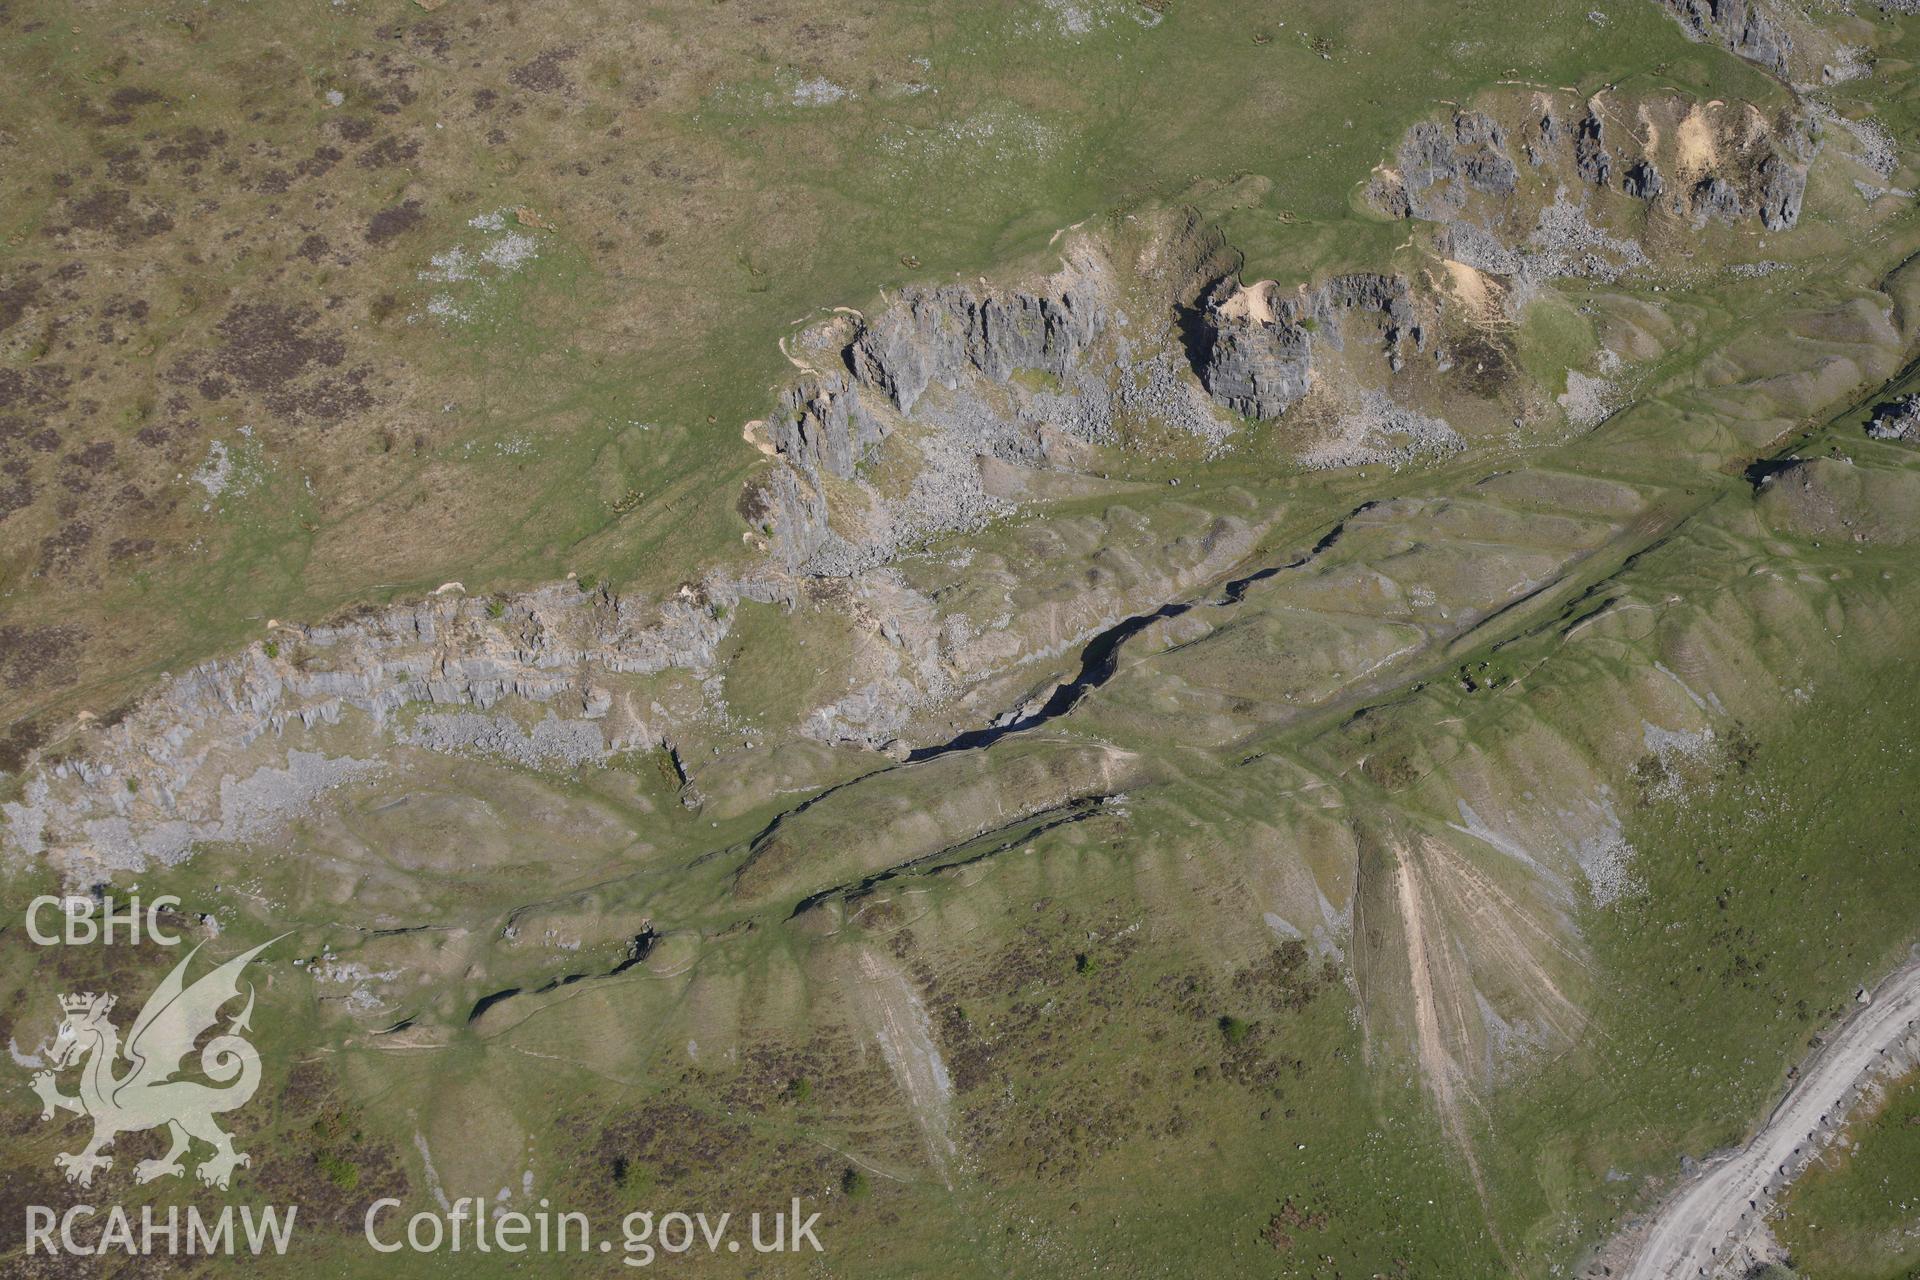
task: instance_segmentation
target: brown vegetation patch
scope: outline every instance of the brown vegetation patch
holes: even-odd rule
[[[420,225],[424,218],[420,201],[410,199],[376,212],[367,222],[364,235],[369,244],[382,244]]]

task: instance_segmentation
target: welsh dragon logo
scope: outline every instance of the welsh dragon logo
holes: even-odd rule
[[[64,1109],[93,1119],[93,1137],[80,1152],[56,1154],[55,1163],[71,1182],[90,1187],[95,1172],[111,1167],[113,1157],[102,1153],[118,1134],[167,1126],[172,1145],[162,1158],[139,1161],[133,1173],[138,1183],[183,1173],[191,1138],[210,1144],[215,1152],[195,1168],[200,1183],[225,1189],[236,1167],[250,1165],[250,1156],[237,1151],[214,1117],[241,1108],[253,1097],[260,1080],[260,1054],[240,1033],[248,1030],[254,1001],[250,984],[244,1009],[199,1051],[199,1068],[211,1083],[176,1078],[201,1036],[216,1025],[221,1008],[242,994],[239,981],[242,969],[277,938],[236,956],[188,986],[184,975],[199,946],[187,954],[154,991],[134,1022],[123,1049],[117,1029],[109,1019],[116,997],[85,992],[60,997],[64,1017],[49,1055],[54,1069],[36,1072],[31,1085],[43,1102],[42,1120]],[[79,1065],[78,1094],[60,1094],[56,1072]],[[130,1065],[118,1075],[115,1068],[122,1058]]]

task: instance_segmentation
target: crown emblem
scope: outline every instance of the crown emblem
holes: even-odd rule
[[[100,995],[89,992],[60,996],[60,1004],[64,1012],[71,1014],[97,1011],[103,1013],[109,1011],[115,1003],[115,997],[111,995]]]

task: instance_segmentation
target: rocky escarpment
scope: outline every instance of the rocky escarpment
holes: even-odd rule
[[[812,327],[787,353],[806,370],[744,434],[771,457],[737,504],[763,560],[709,573],[656,600],[566,582],[519,595],[470,600],[451,588],[410,606],[367,611],[339,624],[270,627],[261,642],[168,680],[126,717],[32,766],[0,821],[8,851],[44,856],[77,876],[178,860],[206,841],[262,838],[336,786],[383,767],[395,748],[486,757],[535,768],[573,768],[637,749],[668,747],[703,762],[750,736],[883,748],[906,732],[911,718],[1037,656],[1058,656],[1140,605],[1218,573],[1247,552],[1258,528],[1233,520],[1168,515],[1161,528],[1120,507],[1058,531],[1079,558],[1133,538],[1117,565],[1038,575],[1062,590],[1032,617],[1011,605],[1027,575],[1013,570],[978,603],[939,605],[888,561],[911,541],[1015,509],[986,490],[984,475],[1074,466],[1125,395],[1207,404],[1198,383],[1148,375],[1116,387],[1115,368],[1139,369],[1123,341],[1103,342],[1110,325],[1125,325],[1109,291],[1110,259],[1079,245],[1062,271],[1022,290],[942,288],[911,295],[874,322],[840,318]],[[835,615],[820,626],[841,674],[778,723],[728,709],[730,665],[743,644],[734,632],[750,603]],[[910,387],[910,414],[893,397]]]
[[[748,424],[748,438],[782,462],[746,487],[738,505],[739,514],[762,533],[775,559],[791,570],[829,560],[852,569],[860,558],[833,527],[829,490],[832,480],[850,481],[873,448],[885,440],[893,424],[867,410],[850,378],[845,373],[831,372],[801,380],[781,394],[776,412],[767,422]]]
[[[1463,211],[1467,189],[1498,197],[1512,196],[1518,181],[1518,171],[1508,151],[1505,133],[1494,119],[1478,111],[1458,112],[1449,124],[1423,120],[1408,131],[1399,150],[1399,183],[1384,192],[1381,204],[1397,215],[1441,222]]]
[[[1183,259],[1156,242],[1138,260],[1179,259],[1162,280],[1129,266],[1122,234],[1070,237],[1060,271],[1010,287],[951,285],[910,289],[874,317],[837,318],[811,328],[788,354],[805,370],[746,435],[771,457],[740,497],[748,538],[767,558],[702,580],[661,601],[623,600],[568,584],[490,604],[444,595],[342,626],[295,629],[173,681],[133,717],[91,734],[86,757],[36,771],[6,814],[10,846],[35,852],[71,848],[101,866],[181,857],[195,841],[236,837],[360,767],[341,754],[393,744],[501,755],[527,763],[591,761],[631,747],[702,742],[726,728],[725,663],[716,657],[739,601],[809,604],[831,587],[851,624],[851,675],[798,710],[801,737],[886,747],[928,706],[949,706],[1036,656],[1056,657],[1118,618],[1244,556],[1258,528],[1234,523],[1189,554],[1124,511],[1065,557],[1047,619],[1025,626],[1013,589],[1035,574],[1015,556],[994,606],[963,615],[952,589],[889,564],[917,542],[1016,510],[1006,497],[1046,470],[1061,493],[1102,493],[1107,449],[1132,440],[1112,425],[1124,411],[1153,431],[1231,432],[1216,404],[1257,420],[1280,416],[1325,381],[1331,418],[1354,411],[1427,454],[1465,447],[1445,421],[1402,406],[1379,387],[1430,347],[1436,358],[1404,386],[1429,390],[1465,306],[1400,274],[1350,273],[1295,287],[1225,278],[1216,245]],[[1694,213],[1790,223],[1804,182],[1803,135],[1747,106],[1655,102],[1638,132],[1620,122],[1628,107],[1540,94],[1418,125],[1375,190],[1395,213],[1443,225],[1427,245],[1460,265],[1511,278],[1579,271],[1602,253],[1630,262],[1638,245],[1597,232],[1585,215],[1596,184],[1646,203],[1685,199]],[[351,708],[375,724],[327,760],[302,756],[312,742],[267,743],[270,734],[332,726]],[[1205,332],[1188,371],[1166,321],[1200,293]],[[1078,567],[1114,549],[1121,575]],[[1579,253],[1532,244],[1542,235],[1576,243]]]
[[[1661,6],[1679,23],[1691,39],[1718,45],[1781,76],[1787,76],[1793,43],[1777,19],[1769,15],[1757,0],[1658,0]]]
[[[858,396],[844,375],[830,374],[821,378],[804,380],[782,393],[777,414],[769,423],[771,440],[776,451],[804,468],[844,479],[850,478],[870,447],[886,439],[888,424],[863,409]]]
[[[1261,420],[1276,418],[1306,395],[1310,385],[1316,341],[1338,350],[1344,348],[1343,326],[1350,316],[1368,317],[1377,327],[1390,367],[1397,372],[1404,365],[1407,346],[1424,350],[1424,332],[1416,314],[1409,285],[1403,277],[1358,272],[1333,278],[1313,287],[1302,286],[1289,294],[1270,279],[1246,285],[1223,279],[1205,300],[1203,313],[1210,348],[1199,370],[1203,384],[1218,403],[1244,416]]]
[[[1191,378],[1169,344],[1128,325],[1108,236],[1075,235],[1059,271],[1012,286],[957,284],[909,287],[875,316],[838,316],[798,337],[811,376],[786,392],[756,441],[777,463],[750,482],[739,509],[785,569],[810,575],[846,577],[887,563],[933,536],[974,529],[1012,510],[981,483],[984,458],[1026,469],[1072,471],[1093,465],[1089,447],[1115,444],[1114,422],[1126,409],[1219,441],[1233,429],[1213,406],[1259,421],[1280,417],[1321,384],[1333,391],[1326,409],[1339,418],[1430,346],[1443,373],[1442,289],[1421,293],[1405,275],[1354,272],[1290,290],[1229,277],[1204,292],[1197,280],[1218,278],[1219,265],[1172,290],[1167,305],[1194,320],[1185,343]],[[1379,167],[1368,194],[1383,213],[1440,226],[1439,256],[1491,276],[1497,307],[1523,301],[1544,281],[1572,276],[1609,280],[1651,264],[1646,206],[1701,226],[1753,219],[1771,231],[1791,227],[1799,217],[1813,145],[1806,115],[1787,111],[1770,119],[1748,103],[1696,102],[1678,94],[1640,98],[1511,91],[1409,128],[1391,164]],[[1384,356],[1376,372],[1353,362],[1376,350]]]
[[[1767,230],[1790,229],[1799,219],[1814,145],[1810,117],[1794,112],[1769,120],[1750,105],[1694,102],[1676,98],[1621,102],[1601,96],[1575,103],[1537,93],[1517,129],[1509,130],[1483,111],[1458,111],[1448,123],[1422,122],[1407,131],[1393,165],[1378,170],[1368,193],[1373,204],[1388,215],[1442,223],[1472,222],[1484,226],[1510,219],[1514,200],[1525,195],[1510,148],[1510,136],[1519,137],[1521,152],[1543,187],[1565,175],[1569,190],[1615,191],[1690,221],[1696,229],[1711,219],[1729,223],[1756,217]],[[1489,198],[1476,211],[1472,199],[1476,194]],[[1547,202],[1544,188],[1534,203]]]
[[[565,583],[526,593],[508,604],[445,594],[331,625],[276,628],[273,640],[173,677],[131,715],[92,736],[86,756],[30,775],[20,800],[2,805],[8,845],[27,854],[53,853],[62,865],[104,870],[178,861],[198,842],[257,837],[301,811],[324,790],[379,765],[282,735],[338,724],[349,709],[367,715],[373,728],[429,750],[478,751],[532,765],[577,764],[667,742],[678,722],[658,701],[632,697],[633,679],[681,670],[697,678],[713,666],[731,608],[744,599],[782,599],[780,580],[713,577],[660,601],[625,600]],[[510,701],[549,710],[526,724],[488,711]]]
[[[897,302],[865,326],[847,350],[847,362],[858,382],[881,391],[901,413],[911,412],[932,382],[954,390],[969,370],[1004,384],[1018,370],[1039,370],[1063,378],[1099,332],[1105,315],[1099,287],[1085,275],[1068,274],[1058,279],[1056,292],[994,291],[959,285],[907,289]]]
[[[1523,300],[1548,280],[1575,276],[1609,280],[1653,264],[1647,220],[1628,200],[1689,224],[1756,222],[1769,231],[1791,228],[1800,216],[1814,146],[1810,115],[1793,109],[1770,118],[1748,103],[1695,102],[1676,93],[1636,100],[1601,94],[1585,100],[1540,91],[1492,96],[1480,109],[1456,109],[1445,119],[1416,122],[1405,134],[1392,161],[1377,168],[1367,196],[1383,214],[1441,226],[1431,247],[1456,270],[1463,265],[1494,279],[1500,300]],[[1422,304],[1405,277],[1355,273],[1289,294],[1270,283],[1221,282],[1200,306],[1204,355],[1194,363],[1203,384],[1218,404],[1253,419],[1274,419],[1307,396],[1315,381],[1316,346],[1340,348],[1354,317],[1370,317],[1383,341],[1389,373],[1403,370],[1410,350],[1425,351],[1429,329],[1437,329],[1438,298]]]
[[[1112,302],[1111,265],[1096,245],[1075,243],[1060,271],[1021,288],[957,285],[911,288],[872,319],[837,316],[798,335],[796,360],[812,373],[782,394],[771,420],[749,425],[747,437],[777,462],[748,483],[738,509],[785,568],[810,575],[844,577],[887,563],[904,549],[934,535],[974,528],[1011,508],[988,493],[981,479],[981,460],[993,458],[1031,469],[1070,463],[1087,444],[1110,437],[1115,395],[1179,397],[1151,376],[1119,391],[1092,351],[1119,315]],[[879,478],[862,474],[860,464],[883,453],[902,461]],[[904,441],[899,449],[882,448],[897,435]]]

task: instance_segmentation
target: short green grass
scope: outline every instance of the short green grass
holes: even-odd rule
[[[1824,1280],[1887,1280],[1911,1275],[1920,1264],[1920,1192],[1914,1175],[1920,1168],[1920,1076],[1910,1075],[1892,1085],[1876,1114],[1848,1128],[1849,1149],[1828,1151],[1803,1175],[1788,1197],[1775,1229],[1801,1273]]]

